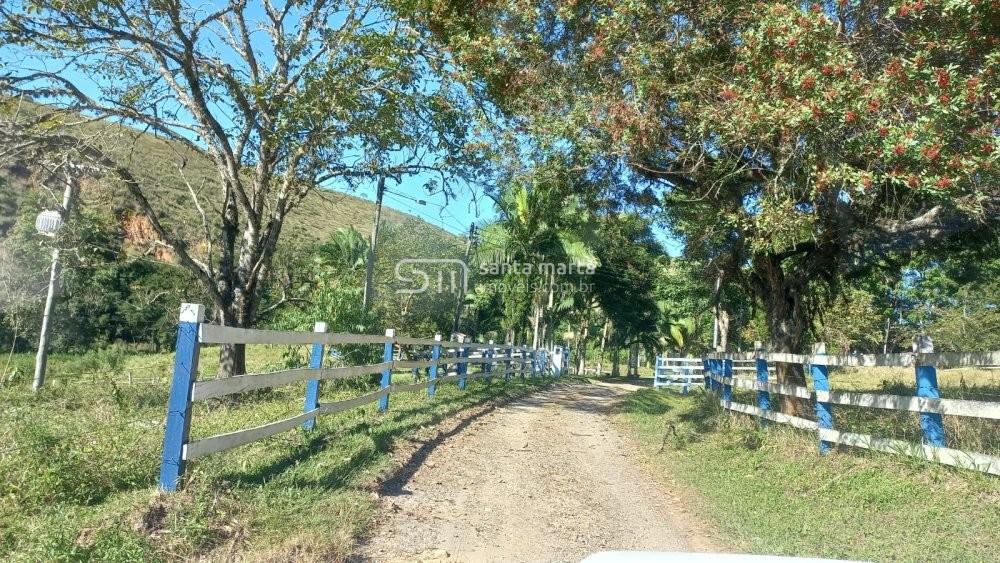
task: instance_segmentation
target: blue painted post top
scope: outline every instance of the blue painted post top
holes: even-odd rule
[[[830,391],[827,365],[810,364],[809,368],[813,378],[814,391]],[[821,402],[817,400],[816,404],[817,424],[820,429],[832,429],[833,427],[831,404],[827,402]],[[813,345],[813,355],[817,356],[821,356],[825,355],[825,343],[817,343]],[[833,444],[828,441],[820,440],[819,446],[821,454],[828,454]]]
[[[189,438],[191,418],[191,393],[197,374],[200,355],[199,326],[204,321],[205,311],[202,305],[185,303],[181,305],[176,343],[174,369],[171,387],[163,446],[159,487],[163,491],[175,491],[180,477],[184,473],[185,465],[183,450]]]
[[[913,343],[913,351],[918,354],[916,365],[917,397],[936,399],[940,396],[935,366],[923,361],[919,354],[929,354],[934,352],[933,342],[929,336],[915,336]],[[920,417],[924,443],[936,447],[945,447],[946,442],[943,424],[943,416],[939,413],[921,412]]]
[[[432,354],[431,359],[434,363],[429,367],[428,378],[432,381],[437,379],[439,366],[438,364],[440,357],[442,334],[435,334],[434,338],[435,344],[432,349]],[[436,389],[436,385],[432,384],[428,388],[428,395],[433,397]]]
[[[305,403],[303,412],[310,412],[318,407],[318,401],[320,382],[318,379],[309,380],[307,384]],[[324,350],[324,345],[316,343],[312,346],[310,358],[310,369],[322,369]],[[307,431],[312,431],[315,427],[315,417],[306,420],[303,424],[303,429]],[[325,333],[327,330],[327,324],[323,322],[317,322],[314,326],[314,332],[319,333]]]
[[[383,362],[393,362],[394,342],[391,340],[385,343],[384,348],[384,353]],[[380,388],[387,389],[391,384],[391,377],[392,371],[391,366],[383,371]],[[389,406],[389,393],[379,399],[379,412],[383,412],[387,410]],[[395,329],[386,329],[385,336],[391,339],[395,339]]]

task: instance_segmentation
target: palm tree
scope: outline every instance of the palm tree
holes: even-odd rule
[[[500,218],[480,228],[481,242],[474,257],[477,263],[497,266],[518,264],[524,267],[502,271],[504,299],[508,304],[504,322],[509,338],[525,320],[526,309],[532,316],[532,344],[535,348],[545,343],[547,333],[551,342],[556,321],[568,309],[559,306],[564,296],[556,295],[556,281],[562,274],[547,265],[572,264],[579,268],[597,267],[597,259],[583,237],[588,220],[586,211],[571,194],[565,174],[545,168],[527,181],[516,181],[496,200]]]

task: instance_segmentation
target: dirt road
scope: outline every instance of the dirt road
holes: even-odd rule
[[[625,390],[607,385],[578,384],[554,387],[497,408],[480,411],[442,429],[440,436],[410,452],[399,474],[385,484],[381,493],[387,515],[373,538],[360,549],[358,561],[577,561],[595,552],[616,549],[679,551],[704,551],[716,548],[689,518],[679,501],[645,475],[632,448],[608,421],[608,409]]]

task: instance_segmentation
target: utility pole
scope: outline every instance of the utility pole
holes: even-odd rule
[[[453,326],[453,333],[457,333],[459,329],[461,313],[464,297],[464,283],[459,285],[459,287]],[[476,228],[475,223],[471,224],[465,253],[464,262],[467,269],[476,232]]]
[[[43,316],[34,374],[33,385],[33,391],[37,392],[43,386],[46,372],[48,348],[52,324],[52,316],[55,298],[58,291],[58,286],[60,267],[60,247],[55,243],[52,253],[52,262],[47,296]],[[67,160],[65,170],[65,185],[62,204],[59,214],[62,221],[52,226],[41,226],[41,220],[35,223],[41,234],[54,236],[60,227],[68,222],[70,211],[78,194],[79,182],[73,164]]]
[[[381,175],[378,181],[376,198],[374,222],[371,237],[366,264],[366,272],[363,296],[363,310],[367,312],[369,309],[374,296],[373,280],[373,276],[376,257],[377,240],[383,196],[385,189],[385,176]]]

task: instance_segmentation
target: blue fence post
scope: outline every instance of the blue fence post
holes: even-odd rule
[[[819,392],[829,392],[828,367],[824,361],[822,365],[811,362],[809,366],[813,379],[814,391]],[[823,402],[817,399],[816,404],[817,425],[819,429],[832,429],[833,427],[831,406],[829,402]],[[813,346],[813,356],[825,356],[825,343],[818,343]],[[826,454],[830,451],[832,444],[831,442],[820,439],[819,449],[821,454]]]
[[[458,350],[457,358],[459,358],[459,362],[457,364],[457,371],[458,375],[462,376],[458,381],[458,386],[459,390],[465,390],[466,386],[466,378],[464,377],[467,373],[468,365],[466,362],[462,362],[461,359],[468,357],[468,348],[463,347]],[[465,336],[460,336],[459,341],[464,344],[465,340]]]
[[[393,360],[395,329],[386,329],[385,336],[390,339],[384,346],[384,352],[383,361],[391,363]],[[382,371],[381,389],[385,389],[389,388],[391,384],[392,367],[391,365]],[[387,410],[389,405],[389,395],[387,392],[386,395],[380,398],[378,412],[383,412]]]
[[[488,363],[484,364],[485,369],[484,370],[486,374],[485,378],[486,382],[490,382],[492,377],[492,362],[494,354],[493,347],[494,343],[493,339],[488,341],[489,347],[486,352],[486,356],[489,361]]]
[[[703,382],[706,390],[711,390],[710,369],[710,361],[707,357],[702,359],[703,377]]]
[[[756,377],[757,381],[766,384],[768,383],[769,377],[767,360],[763,356],[764,352],[763,343],[757,342],[755,347],[757,352],[756,365]],[[758,408],[764,411],[768,411],[770,407],[769,392],[765,390],[758,390],[757,396],[758,404]],[[759,421],[762,426],[767,426],[768,419],[759,416]]]
[[[432,349],[432,355],[431,359],[434,363],[429,367],[429,380],[433,381],[437,380],[440,356],[442,336],[441,334],[435,334],[434,338],[435,344]],[[432,383],[428,388],[428,396],[433,397],[435,393],[436,385]]]
[[[718,365],[718,360],[714,358],[709,358],[708,363],[709,371],[710,375],[708,388],[714,392],[716,392],[718,383],[714,378],[716,376],[721,372]]]
[[[926,336],[915,336],[912,348],[917,355],[915,363],[917,397],[936,399],[940,398],[935,366],[928,363],[920,355],[925,354],[931,354],[934,350],[932,339]],[[921,411],[920,416],[924,444],[939,447],[945,447],[946,443],[943,425],[943,419],[940,413]]]
[[[191,417],[191,400],[192,389],[197,376],[200,353],[199,326],[204,320],[205,311],[203,305],[184,303],[180,309],[175,355],[174,370],[169,400],[165,434],[163,444],[159,489],[163,491],[175,491],[180,477],[185,470],[184,447],[189,437]]]
[[[504,372],[505,382],[509,382],[510,378],[510,370],[512,354],[512,348],[508,347],[506,350],[506,358],[504,368]]]
[[[723,359],[723,377],[729,379],[729,381],[723,383],[723,400],[728,403],[732,401],[732,380],[734,371],[733,370],[733,359]]]
[[[309,412],[318,408],[318,402],[320,382],[318,378],[310,380],[307,384],[304,412]],[[310,369],[321,369],[323,364],[324,349],[324,345],[320,343],[316,343],[312,346],[310,358]],[[307,431],[312,431],[315,427],[315,417],[306,420],[303,424],[303,429]],[[325,322],[317,322],[314,326],[314,332],[319,333],[324,333],[328,330]]]

